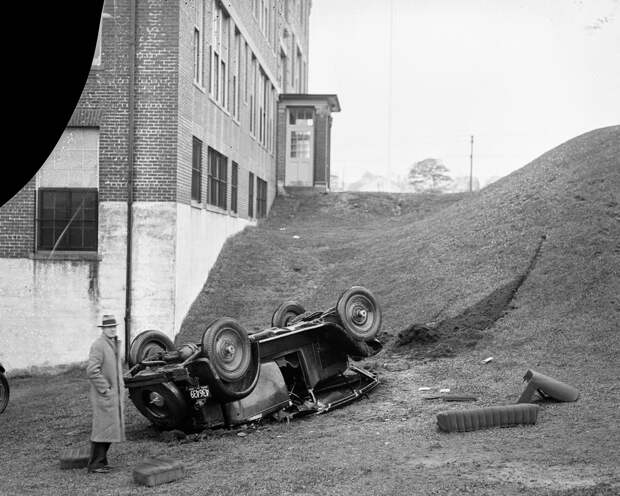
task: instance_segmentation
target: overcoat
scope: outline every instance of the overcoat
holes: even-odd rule
[[[86,370],[87,376],[90,382],[90,399],[93,411],[91,441],[96,442],[120,442],[125,440],[124,411],[124,388],[122,382],[122,367],[120,353],[120,342],[115,338],[109,338],[102,334],[99,338],[94,341],[90,349],[88,362]]]

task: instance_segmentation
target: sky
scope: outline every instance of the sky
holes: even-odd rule
[[[313,0],[310,21],[309,93],[337,93],[343,111],[333,115],[331,171],[348,184],[367,171],[382,175],[403,175],[414,162],[427,158],[440,158],[455,177],[470,175],[470,141],[473,134],[473,175],[484,183],[490,179],[505,176],[554,147],[586,131],[620,123],[620,0]]]

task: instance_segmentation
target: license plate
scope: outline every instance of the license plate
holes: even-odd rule
[[[211,395],[210,391],[208,386],[202,386],[198,387],[191,387],[189,388],[190,398],[192,399],[196,399],[209,398]]]

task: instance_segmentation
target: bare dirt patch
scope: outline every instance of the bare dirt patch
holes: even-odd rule
[[[412,350],[407,354],[411,358],[423,358],[427,357],[436,358],[453,356],[462,349],[475,347],[477,343],[484,335],[481,331],[492,327],[498,319],[505,315],[509,310],[516,293],[526,280],[534,267],[538,258],[546,236],[542,236],[524,272],[503,286],[496,289],[487,296],[472,306],[467,308],[458,315],[436,322],[412,324],[398,333],[391,347],[397,349]]]

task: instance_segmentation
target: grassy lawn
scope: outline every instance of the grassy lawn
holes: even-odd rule
[[[382,384],[366,399],[324,415],[294,420],[289,423],[264,422],[239,431],[214,430],[195,440],[166,442],[128,402],[128,441],[110,448],[111,462],[120,467],[110,475],[87,475],[84,470],[59,471],[58,462],[61,450],[87,444],[90,426],[86,378],[80,369],[55,377],[11,378],[12,398],[6,412],[0,416],[0,494],[296,494],[373,495],[388,494],[591,495],[620,493],[620,334],[620,126],[588,133],[557,148],[475,195],[307,194],[278,198],[269,219],[229,240],[183,325],[178,342],[199,341],[206,324],[216,317],[233,316],[249,329],[268,327],[273,310],[284,300],[295,299],[311,310],[332,307],[342,291],[357,283],[370,288],[383,305],[385,350],[364,363],[378,373]],[[542,402],[537,425],[448,434],[437,431],[435,416],[441,411],[514,403],[524,388],[522,377],[528,367],[576,386],[582,394],[576,403]],[[145,456],[166,455],[184,461],[188,472],[183,480],[153,488],[138,487],[132,481],[132,468]],[[421,324],[437,322],[437,341],[425,345],[415,340],[398,347],[398,334],[413,324]],[[477,403],[448,403],[424,400],[421,386],[478,396]]]

